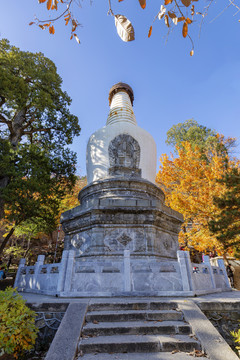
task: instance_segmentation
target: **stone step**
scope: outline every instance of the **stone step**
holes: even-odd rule
[[[176,302],[163,302],[153,301],[149,302],[149,301],[144,302],[131,301],[133,302],[127,301],[129,302],[123,302],[103,303],[95,302],[97,303],[92,303],[88,306],[89,311],[106,310],[118,310],[116,309],[123,310],[174,310],[178,307]]]
[[[156,352],[154,353],[121,353],[117,353],[111,354],[105,353],[85,354],[84,356],[80,356],[76,359],[79,360],[197,360],[207,360],[206,357],[199,356],[195,357],[193,354],[192,356],[187,353],[177,352],[173,354],[168,352]]]
[[[177,334],[186,335],[191,333],[191,327],[187,324],[181,321],[161,321],[137,321],[115,322],[105,322],[95,323],[87,323],[83,329],[82,334],[86,336],[97,336],[123,334],[135,335],[142,334],[166,334],[164,335],[173,334]]]
[[[156,320],[174,321],[183,320],[183,316],[181,312],[173,310],[140,310],[112,311],[108,311],[98,311],[88,312],[86,316],[86,322],[114,322],[119,321],[142,320]]]
[[[145,352],[145,353],[152,352],[169,352],[177,350],[188,352],[201,348],[200,343],[192,337],[185,335],[176,335],[172,336],[166,335],[115,335],[111,336],[100,336],[96,337],[82,338],[79,345],[79,349],[83,354],[88,353],[106,353]]]

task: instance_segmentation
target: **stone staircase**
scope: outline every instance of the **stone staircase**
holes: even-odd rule
[[[121,360],[189,360],[197,358],[207,360],[202,353],[200,343],[192,333],[190,325],[184,321],[183,314],[178,308],[176,302],[142,301],[127,301],[125,302],[101,303],[96,302],[89,305],[85,320],[85,324],[83,328],[79,345],[79,351],[76,359],[81,360],[112,360],[116,359]]]

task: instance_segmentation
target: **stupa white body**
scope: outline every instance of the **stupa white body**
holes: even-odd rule
[[[110,107],[110,111],[107,120],[106,126],[105,126],[94,133],[90,138],[87,147],[87,179],[88,183],[106,178],[108,175],[108,170],[110,166],[109,161],[108,147],[111,141],[117,136],[121,134],[127,134],[132,136],[139,144],[141,150],[139,167],[142,171],[142,178],[155,183],[156,171],[156,145],[152,136],[146,131],[138,126],[136,120],[133,110],[130,97],[126,91],[119,91],[112,96]]]

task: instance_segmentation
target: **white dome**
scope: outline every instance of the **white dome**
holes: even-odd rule
[[[140,147],[140,158],[139,167],[142,173],[142,178],[154,183],[155,183],[156,171],[156,145],[152,136],[146,131],[138,126],[136,120],[133,110],[131,101],[133,101],[133,93],[130,92],[131,88],[125,84],[120,83],[113,86],[114,91],[110,91],[109,102],[110,100],[110,111],[108,117],[106,126],[105,126],[92,134],[88,142],[87,149],[87,179],[88,183],[106,178],[110,167],[109,156],[109,144],[116,136],[124,134],[133,137],[138,143]]]

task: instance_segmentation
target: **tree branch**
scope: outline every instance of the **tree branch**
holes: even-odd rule
[[[30,131],[31,130],[27,131],[23,131],[23,135],[30,135],[36,132],[47,132],[51,130],[53,130],[53,128],[39,128],[37,129],[33,129]]]
[[[0,96],[1,100],[0,105],[1,106],[6,102],[6,98],[4,96]]]
[[[0,123],[3,123],[8,125],[10,121],[5,118],[1,113],[0,116]]]
[[[59,19],[67,12],[69,11],[71,4],[73,0],[70,0],[70,1],[67,6],[67,8],[62,14],[57,17],[53,19],[43,20],[35,19],[39,22],[37,23],[45,23],[50,21],[51,22],[57,21]]]
[[[15,226],[13,226],[7,235],[4,239],[2,243],[1,242],[0,250],[0,254],[2,253],[9,240],[13,234],[16,228],[16,224]]]

